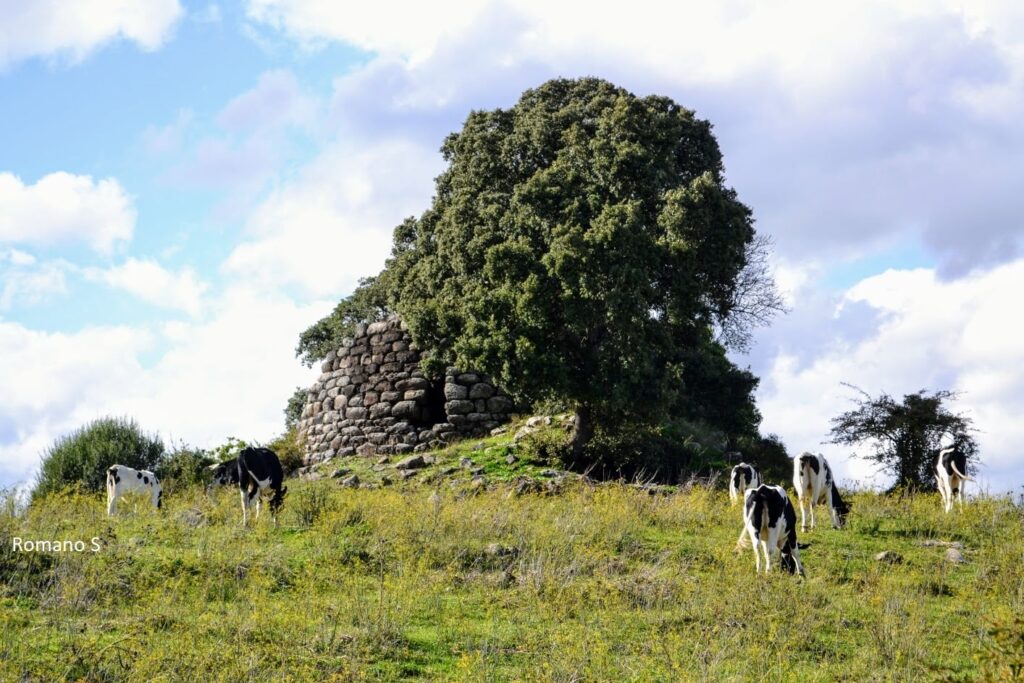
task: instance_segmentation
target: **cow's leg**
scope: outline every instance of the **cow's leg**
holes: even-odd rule
[[[839,516],[837,511],[833,504],[831,486],[826,492],[825,500],[828,507],[834,528],[839,530],[840,526]]]
[[[248,508],[248,496],[247,492],[245,488],[241,488],[240,491],[241,501],[243,516],[243,526],[244,528],[248,526],[247,512]]]
[[[815,511],[817,500],[817,496],[813,495],[812,491],[812,495],[808,496],[808,502],[810,521],[810,529],[814,530],[816,526],[816,520]]]
[[[954,487],[952,491],[953,496],[956,500],[959,506],[959,509],[962,513],[963,505],[963,490],[964,482],[958,478],[954,482]],[[953,507],[953,502],[951,499],[950,504],[950,511]]]
[[[746,538],[748,533],[745,527],[741,532],[739,536],[737,541],[736,548],[738,550],[742,548],[746,547]]]
[[[255,518],[257,522],[260,514],[261,506],[261,489],[257,485],[255,492],[255,499],[256,511]]]
[[[115,488],[108,488],[108,501],[107,510],[108,516],[112,516],[116,514],[117,492]]]
[[[806,531],[806,524],[805,501],[805,496],[803,495],[803,491],[798,491],[798,503],[800,508],[801,520],[801,531],[804,532]]]
[[[757,537],[753,534],[749,534],[751,539],[753,551],[755,555],[755,572],[760,574],[761,568],[761,543]]]

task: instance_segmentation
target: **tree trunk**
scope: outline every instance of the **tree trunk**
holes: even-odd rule
[[[579,404],[575,411],[575,417],[573,437],[571,442],[572,458],[572,466],[578,468],[585,464],[585,448],[593,435],[594,431],[594,427],[591,407],[586,404]]]

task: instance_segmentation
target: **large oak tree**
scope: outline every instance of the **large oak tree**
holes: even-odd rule
[[[656,420],[678,402],[686,359],[719,343],[715,334],[742,341],[743,326],[780,308],[769,274],[747,268],[757,244],[750,211],[724,182],[722,157],[710,124],[665,96],[638,97],[604,80],[553,80],[525,93],[512,108],[471,112],[461,130],[447,137],[441,150],[448,166],[436,180],[436,196],[427,212],[396,227],[393,253],[384,274],[391,300],[427,354],[427,370],[449,364],[481,369],[522,400],[555,399],[571,405],[577,418],[573,452],[579,457],[596,421],[626,417]]]

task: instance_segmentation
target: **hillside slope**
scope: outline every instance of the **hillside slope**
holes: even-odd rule
[[[139,509],[108,520],[100,496],[67,494],[39,500],[24,517],[0,512],[0,680],[203,681],[452,679],[457,680],[920,680],[925,677],[971,678],[999,667],[981,657],[994,651],[993,625],[1009,623],[1024,610],[1024,515],[1006,499],[973,500],[962,514],[942,515],[936,495],[897,499],[857,493],[848,529],[822,528],[802,536],[806,581],[782,574],[755,577],[752,551],[735,551],[741,516],[722,491],[697,486],[655,494],[622,484],[593,485],[567,476],[558,487],[515,495],[516,481],[475,484],[442,460],[434,468],[449,467],[449,476],[431,482],[428,472],[374,491],[343,487],[337,479],[291,482],[279,530],[263,516],[251,531],[242,530],[237,492],[191,490],[166,497],[164,510]],[[13,539],[101,539],[97,553],[34,554],[11,551]],[[947,561],[947,547],[926,541],[960,542],[965,564]],[[881,550],[899,554],[891,564],[873,559]]]

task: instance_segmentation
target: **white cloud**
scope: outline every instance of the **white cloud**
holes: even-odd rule
[[[420,213],[427,205],[433,189],[432,178],[441,170],[440,154],[410,142],[393,141],[357,151],[343,144],[332,146],[306,168],[295,181],[276,190],[254,210],[247,224],[247,238],[236,247],[224,264],[225,272],[267,285],[297,284],[314,296],[341,296],[360,276],[373,275],[382,267],[390,248],[392,229],[407,216]]]
[[[366,50],[388,54],[402,54],[416,58],[428,55],[443,36],[457,34],[468,26],[483,4],[445,0],[429,3],[409,2],[337,3],[301,0],[250,0],[247,4],[247,15],[254,21],[267,24],[302,42],[311,43],[333,40],[350,43]]]
[[[87,278],[104,283],[112,287],[126,291],[146,302],[162,308],[180,310],[192,316],[197,316],[201,313],[203,305],[203,296],[208,287],[191,268],[185,268],[177,272],[169,271],[154,260],[144,260],[130,258],[121,264],[105,269],[90,268],[84,271]]]
[[[189,109],[180,109],[177,115],[175,121],[165,126],[147,126],[142,135],[142,143],[150,154],[159,155],[177,152],[180,148],[184,134],[193,119],[193,112]]]
[[[11,249],[7,254],[0,253],[0,275],[2,282],[0,289],[0,311],[7,311],[13,308],[32,306],[52,296],[67,293],[67,287],[65,275],[69,265],[61,261],[55,261],[38,264],[31,255]],[[9,266],[2,264],[6,260]]]
[[[77,0],[73,2],[62,2],[58,0],[32,0],[28,2],[7,2],[0,4],[0,67],[19,60],[35,57],[65,57],[73,61],[80,61],[103,44],[121,38],[135,42],[142,50],[155,50],[167,40],[183,12],[178,0]]]
[[[250,0],[249,19],[281,31],[308,46],[333,39],[376,52],[374,60],[337,81],[333,112],[342,136],[375,140],[401,135],[434,145],[458,126],[470,109],[512,105],[520,91],[556,76],[600,75],[638,93],[667,94],[713,122],[724,152],[728,176],[765,230],[775,236],[779,253],[789,260],[846,258],[878,251],[897,233],[920,240],[940,260],[943,276],[956,276],[1014,258],[1024,247],[1019,191],[1019,160],[1024,143],[1014,112],[1024,113],[1024,11],[1021,3],[914,0],[897,3],[869,0],[851,4],[790,0],[771,4],[638,1],[629,5],[575,2],[453,3],[406,12],[394,2],[361,7],[304,0]]]
[[[285,70],[272,70],[262,74],[256,86],[231,100],[218,115],[217,120],[220,125],[230,130],[245,130],[274,128],[287,125],[300,126],[311,126],[317,113],[318,103],[315,97],[303,91],[292,73]]]
[[[27,480],[36,469],[40,453],[58,436],[104,415],[126,415],[135,418],[144,429],[159,432],[165,440],[181,440],[200,447],[213,446],[231,435],[250,440],[267,441],[283,430],[283,409],[295,386],[312,384],[318,371],[304,368],[293,357],[298,332],[329,311],[334,303],[325,301],[299,306],[286,297],[249,288],[233,287],[211,305],[210,320],[200,323],[178,322],[164,325],[159,333],[124,326],[88,328],[72,334],[37,332],[17,323],[0,321],[0,372],[5,384],[18,390],[0,392],[0,484]],[[158,350],[165,344],[170,345],[153,364],[142,364],[140,356]]]
[[[849,448],[819,444],[827,438],[830,418],[851,407],[852,391],[840,385],[847,381],[876,396],[883,391],[897,397],[922,389],[948,389],[964,393],[953,409],[965,412],[974,419],[984,467],[981,472],[981,482],[996,491],[1024,484],[1019,444],[1024,442],[1024,425],[1018,417],[1024,413],[1024,345],[1020,341],[1024,326],[1013,317],[1019,292],[1024,290],[1024,260],[1018,260],[987,272],[950,282],[940,281],[932,269],[892,270],[864,279],[848,290],[842,299],[847,305],[865,304],[880,314],[871,332],[857,339],[844,335],[840,324],[810,349],[802,345],[801,330],[778,321],[789,347],[779,344],[776,356],[764,373],[758,401],[765,418],[763,429],[780,434],[791,451],[822,450],[834,461],[841,476],[860,478],[870,475],[872,467],[862,461],[848,460]],[[799,347],[808,357],[801,360],[793,350]],[[817,325],[830,324],[818,317]]]
[[[0,392],[0,482],[24,481],[37,465],[40,454],[57,436],[101,415],[102,404],[112,392],[130,390],[140,370],[136,354],[149,348],[152,341],[149,334],[126,327],[88,328],[74,334],[50,333],[31,330],[17,323],[0,321],[0,374],[4,379],[4,386],[17,389]]]
[[[55,172],[40,178],[35,184],[27,185],[18,177],[10,173],[0,173],[0,243],[43,245],[73,242],[84,242],[98,252],[109,253],[117,242],[129,240],[133,234],[136,213],[131,200],[117,180],[110,178],[94,181],[91,176],[75,175],[64,172]]]

